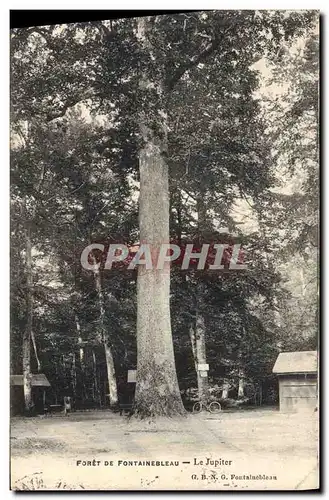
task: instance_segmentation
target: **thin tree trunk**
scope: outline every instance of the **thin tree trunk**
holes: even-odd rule
[[[244,398],[244,389],[245,383],[244,376],[244,372],[242,368],[240,368],[239,371],[239,375],[238,392],[238,398],[240,399]]]
[[[114,362],[112,351],[111,347],[108,341],[107,336],[105,329],[105,312],[104,299],[102,289],[99,269],[94,271],[95,284],[97,292],[99,304],[100,322],[100,335],[104,348],[105,355],[107,368],[107,375],[109,390],[108,394],[110,407],[115,407],[118,403],[118,399],[116,378]]]
[[[36,346],[33,331],[33,285],[32,262],[31,219],[33,220],[36,209],[35,204],[31,215],[28,216],[27,203],[26,199],[25,206],[25,211],[26,229],[25,233],[26,253],[26,265],[27,287],[26,299],[27,313],[26,327],[23,333],[22,351],[23,387],[25,410],[29,413],[32,409],[34,405],[32,395],[31,351],[31,341],[32,339],[38,365],[38,371],[40,368],[40,363],[37,354]],[[24,138],[24,148],[26,151],[29,147],[30,141],[30,130],[31,124],[27,119],[25,122],[26,130],[26,134]],[[45,168],[43,163],[41,167],[40,177],[35,186],[35,192],[38,193],[44,180]]]
[[[25,409],[27,413],[30,413],[33,407],[32,392],[31,356],[31,341],[33,317],[33,287],[32,264],[32,249],[30,227],[28,226],[26,230],[26,268],[27,286],[26,295],[27,315],[26,326],[23,335],[23,344],[22,348],[23,360],[23,385]]]
[[[195,334],[196,342],[197,370],[198,393],[200,401],[207,402],[209,395],[208,372],[206,371],[202,372],[198,369],[200,364],[206,364],[206,330],[204,316],[200,311],[203,299],[204,291],[204,285],[200,277],[196,289],[196,336]],[[205,204],[205,192],[201,189],[197,199],[198,230],[200,241],[202,241],[201,235],[206,231],[207,225],[207,212]]]
[[[193,324],[191,324],[189,329],[189,333],[191,342],[192,351],[194,362],[196,373],[197,371],[197,359],[196,342],[196,338],[195,325]]]
[[[33,329],[31,329],[31,337],[34,350],[36,360],[37,364],[37,369],[39,373],[41,370],[41,364],[38,355],[36,343],[35,336]]]
[[[99,403],[100,409],[103,405],[102,403],[102,399],[101,382],[101,377],[100,372],[99,370],[98,377],[98,383],[99,391],[98,395],[99,399]]]
[[[109,400],[110,406],[114,406],[118,404],[118,400],[117,387],[115,369],[113,357],[111,348],[106,339],[104,337],[104,346],[106,361],[107,369],[107,373],[109,389]]]
[[[93,370],[94,382],[95,400],[99,401],[100,400],[99,395],[100,391],[98,383],[97,370],[97,364],[96,357],[94,349],[92,352],[93,362]]]
[[[197,365],[206,364],[206,336],[205,323],[203,315],[197,313],[196,322],[196,345],[197,361]],[[201,372],[198,368],[200,366],[197,366],[197,374],[198,388],[199,400],[205,402],[209,399],[208,371]]]
[[[170,265],[160,270],[155,268],[161,244],[169,244],[169,200],[168,167],[164,157],[167,151],[167,130],[165,121],[166,111],[158,103],[158,124],[161,131],[156,134],[149,125],[152,120],[142,109],[140,115],[140,133],[143,144],[139,151],[140,195],[139,200],[139,214],[140,242],[150,245],[153,264],[153,269],[146,269],[144,265],[138,265],[137,294],[137,374],[134,413],[140,417],[171,416],[185,414],[177,379],[172,336],[169,299],[170,295]],[[147,39],[148,19],[139,17],[137,34],[141,47],[148,55],[152,55],[152,48]],[[162,82],[146,74],[140,76],[140,86],[144,91],[153,86],[158,93],[160,103],[163,96]]]
[[[73,395],[75,399],[76,397],[77,377],[76,370],[76,357],[75,353],[73,353],[72,360],[72,381]]]
[[[198,396],[199,400],[205,402],[208,400],[209,396],[208,371],[202,374],[206,376],[201,376],[200,370],[198,368],[200,364],[206,364],[206,353],[205,332],[205,328],[204,317],[197,313],[196,319],[196,323],[195,328],[192,324],[189,330],[195,366],[197,377]]]
[[[228,398],[229,390],[229,386],[228,382],[224,382],[222,390],[222,394],[221,399],[226,399]]]
[[[84,352],[82,344],[81,328],[78,316],[77,317],[77,313],[75,316],[76,327],[78,335],[79,354],[81,367],[83,370],[84,360]]]
[[[58,380],[58,358],[56,357],[54,365],[55,369],[55,380]],[[55,396],[55,404],[59,403],[58,402],[57,394],[57,390],[55,386],[54,390]]]
[[[79,354],[80,368],[80,385],[81,389],[80,394],[81,400],[85,400],[87,396],[87,392],[85,382],[85,360],[82,336],[81,333],[81,328],[79,318],[77,314],[75,314],[75,320],[78,337]]]

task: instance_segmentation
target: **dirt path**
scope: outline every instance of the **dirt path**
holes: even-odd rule
[[[69,418],[59,417],[25,419],[16,417],[12,421],[11,439],[12,449],[12,487],[16,489],[161,489],[292,489],[317,488],[317,414],[297,415],[283,415],[278,412],[254,412],[229,413],[213,416],[209,414],[191,415],[182,421],[161,421],[154,425],[131,421],[108,412],[89,412],[72,414]],[[84,461],[94,461],[95,465],[83,465]]]

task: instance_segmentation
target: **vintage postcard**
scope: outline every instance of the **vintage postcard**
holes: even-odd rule
[[[65,18],[65,11],[41,11],[41,19],[32,18],[32,11],[12,11],[11,42],[11,328],[10,341],[11,443],[11,490],[215,490],[226,491],[315,490],[319,488],[319,285],[318,281],[319,137],[319,12],[315,10],[203,10],[192,12],[137,13],[104,11],[77,11],[77,19]]]

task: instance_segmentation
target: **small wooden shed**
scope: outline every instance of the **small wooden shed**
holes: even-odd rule
[[[46,389],[51,386],[45,374],[38,373],[40,374],[32,374],[32,398],[37,410],[43,411],[45,405],[46,393]],[[11,408],[13,413],[22,413],[24,410],[23,378],[23,375],[10,375],[11,395]]]
[[[318,372],[317,351],[304,351],[302,352],[284,352],[279,354],[277,359],[273,368],[273,373],[278,374],[280,411],[290,412],[309,410],[313,410],[317,407],[318,391]]]

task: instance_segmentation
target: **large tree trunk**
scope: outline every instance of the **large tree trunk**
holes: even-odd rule
[[[169,243],[169,203],[168,168],[162,155],[160,146],[152,141],[149,134],[148,141],[139,156],[140,178],[139,219],[140,225],[140,241],[150,245],[153,259],[153,269],[149,270],[139,264],[138,270],[137,293],[137,374],[135,404],[135,412],[142,417],[161,415],[171,416],[185,413],[182,402],[176,373],[171,326],[169,297],[170,291],[170,265],[166,266],[164,270],[157,270],[155,265],[161,243]]]
[[[27,309],[26,310],[27,317],[26,318],[26,326],[23,335],[23,344],[22,348],[23,360],[23,385],[25,409],[26,413],[30,413],[33,407],[32,392],[31,356],[31,341],[33,317],[33,287],[32,264],[32,248],[30,230],[29,226],[26,230],[26,277],[27,281],[26,302]]]

